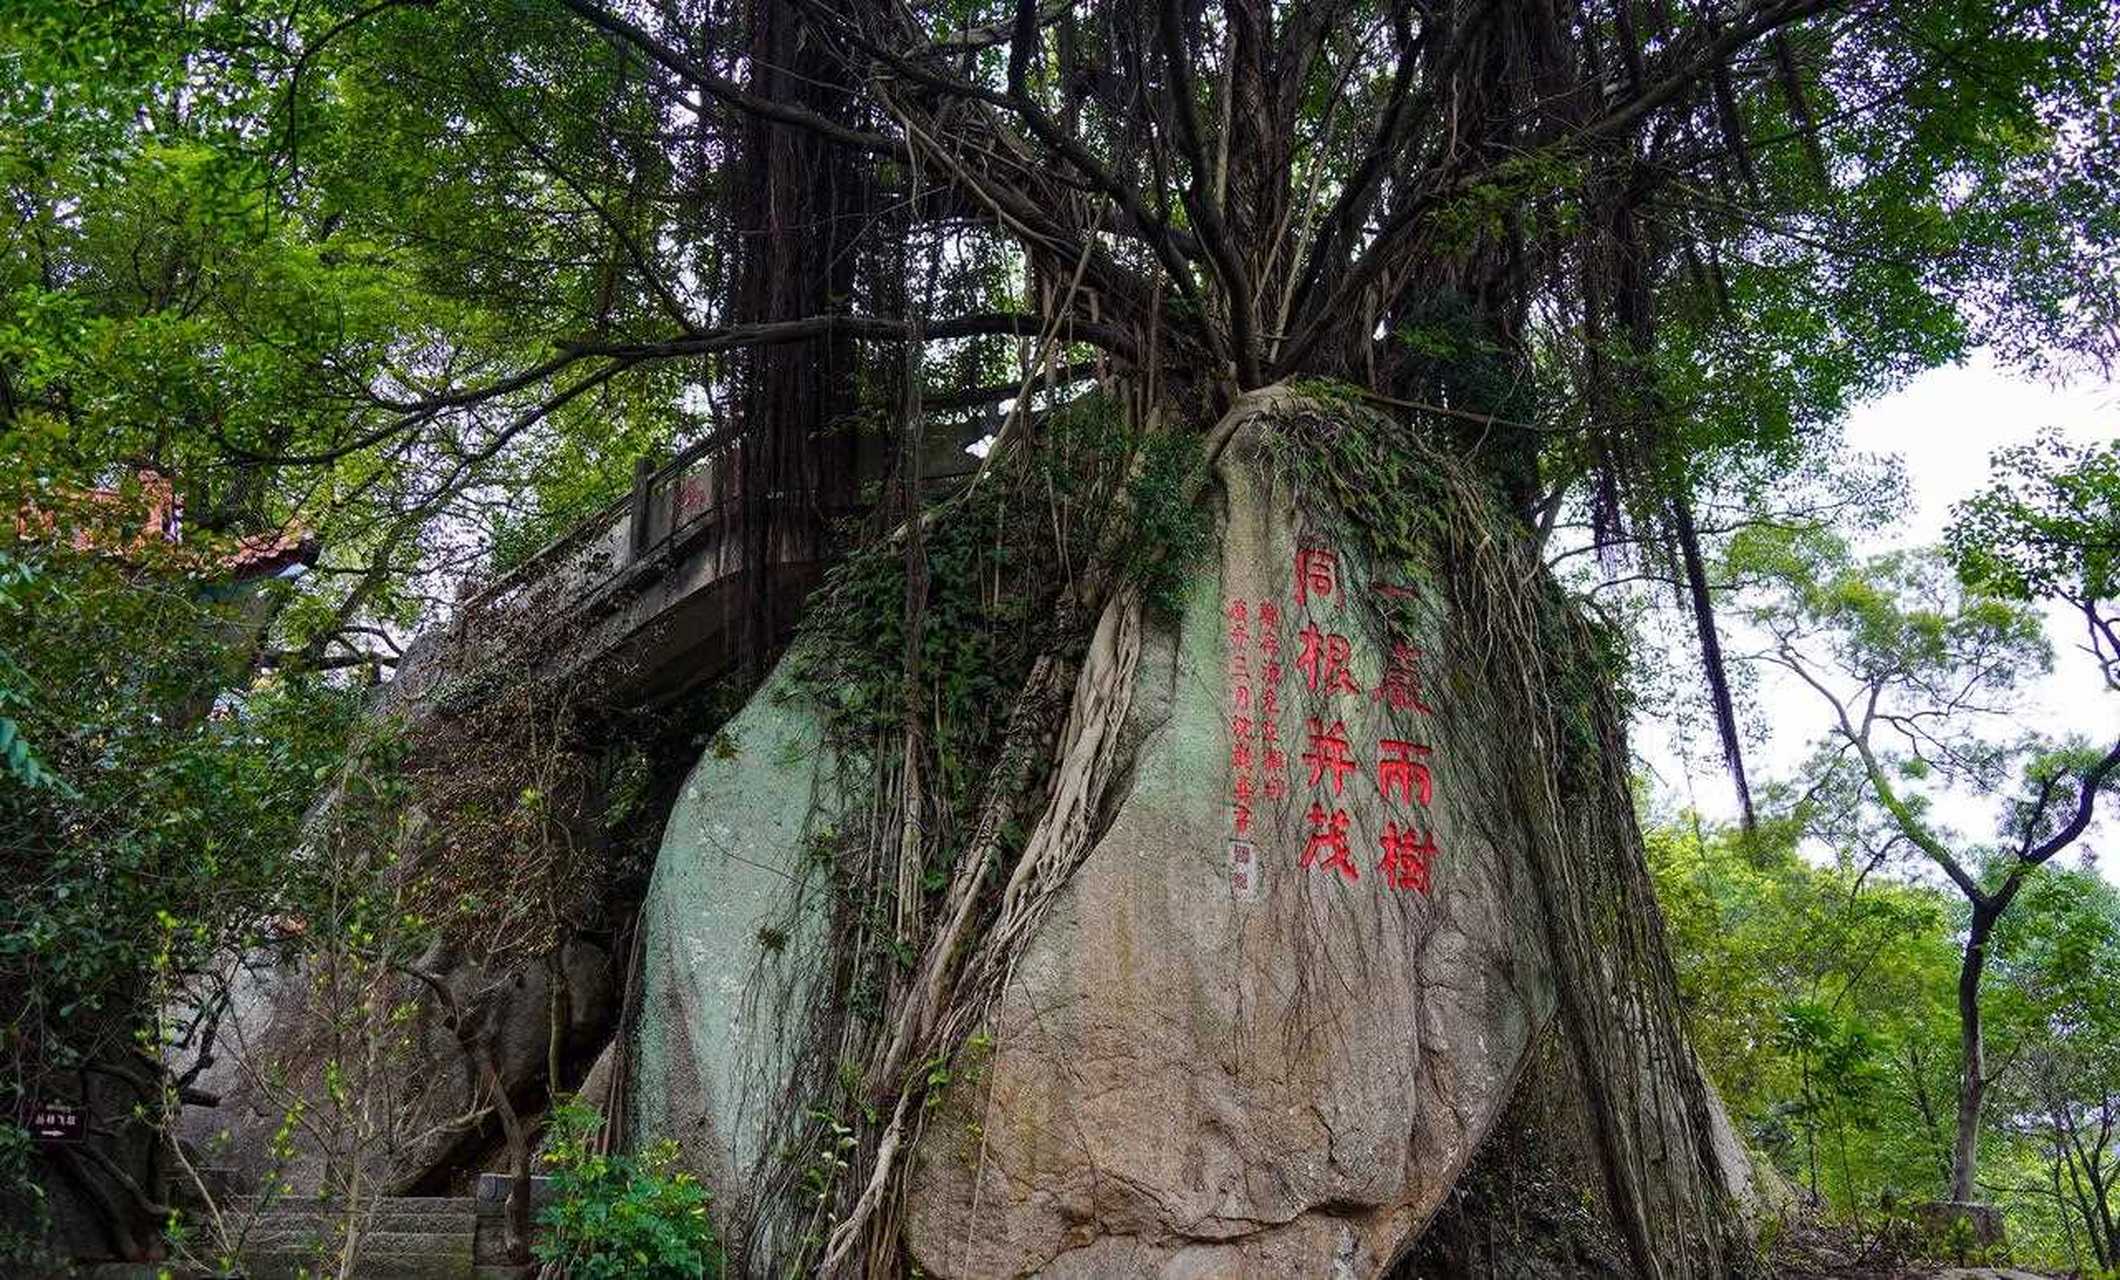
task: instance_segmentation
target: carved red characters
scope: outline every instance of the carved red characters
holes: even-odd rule
[[[1359,875],[1352,861],[1346,835],[1349,819],[1346,812],[1336,809],[1328,814],[1321,804],[1314,802],[1307,816],[1312,830],[1299,865],[1306,869],[1315,866],[1322,870],[1336,871],[1348,882],[1358,881]]]
[[[1358,767],[1349,750],[1344,722],[1336,720],[1328,731],[1319,718],[1309,718],[1308,723],[1309,745],[1302,758],[1309,770],[1309,785],[1316,787],[1325,773],[1330,772],[1332,789],[1335,796],[1342,794],[1344,775]]]
[[[1383,700],[1396,710],[1416,710],[1425,714],[1433,714],[1433,709],[1423,701],[1419,666],[1421,650],[1408,644],[1393,644],[1391,659],[1384,674],[1383,680],[1373,697]]]
[[[1336,552],[1326,547],[1305,546],[1297,549],[1295,564],[1295,595],[1298,606],[1307,606],[1313,597],[1326,599],[1336,595],[1338,571]]]
[[[1255,795],[1253,742],[1254,724],[1252,713],[1254,704],[1249,655],[1245,650],[1251,638],[1249,604],[1239,599],[1227,603],[1224,612],[1227,623],[1228,669],[1231,691],[1231,821],[1234,834],[1239,837],[1249,836],[1253,822],[1252,805]]]
[[[1302,643],[1297,663],[1311,691],[1332,694],[1344,692],[1357,694],[1361,692],[1351,673],[1351,645],[1348,639],[1340,634],[1323,632],[1313,623],[1308,623],[1298,635]]]
[[[1377,868],[1395,890],[1411,890],[1426,894],[1429,890],[1429,865],[1439,851],[1432,834],[1409,823],[1402,827],[1394,822],[1387,821],[1380,843],[1385,855]]]
[[[1432,747],[1398,739],[1384,738],[1378,742],[1379,755],[1376,767],[1376,781],[1380,793],[1388,801],[1396,790],[1408,805],[1417,803],[1424,808],[1429,807],[1432,799],[1432,775],[1427,762],[1432,755]]]
[[[1239,838],[1251,836],[1258,797],[1284,801],[1288,796],[1287,758],[1277,745],[1280,705],[1277,686],[1283,672],[1279,664],[1281,608],[1270,599],[1252,603],[1241,599],[1226,602],[1223,612],[1227,623],[1231,784],[1230,795],[1232,835]],[[1254,864],[1240,876],[1233,867],[1233,892],[1256,891],[1258,870]],[[1250,647],[1255,644],[1262,658],[1261,682],[1254,684]]]
[[[1435,832],[1423,823],[1402,819],[1406,811],[1431,809],[1436,794],[1435,747],[1408,737],[1376,736],[1374,780],[1384,822],[1376,871],[1392,890],[1428,893],[1439,849]],[[1275,741],[1281,669],[1278,634],[1284,614],[1272,601],[1258,601],[1252,610],[1241,604],[1229,608],[1233,649],[1256,643],[1261,654],[1263,682],[1256,687],[1245,677],[1233,701],[1233,736],[1256,739],[1233,753],[1242,782],[1237,789],[1240,822],[1248,827],[1249,807],[1257,793],[1279,801],[1288,798],[1287,760]],[[1312,702],[1323,714],[1306,718],[1307,742],[1301,755],[1312,800],[1300,866],[1355,884],[1361,879],[1348,836],[1358,814],[1345,808],[1347,774],[1358,774],[1358,794],[1368,795],[1360,777],[1369,767],[1350,741],[1346,718],[1326,719],[1342,704]],[[1287,619],[1300,642],[1295,664],[1314,700],[1368,693],[1355,678],[1352,634],[1329,629],[1337,620],[1327,612],[1343,605],[1343,565],[1331,547],[1314,543],[1296,548],[1293,569],[1294,612]],[[1381,677],[1369,699],[1395,714],[1353,717],[1366,742],[1371,719],[1384,734],[1409,732],[1404,713],[1433,714],[1423,695],[1420,648],[1410,642],[1392,644]],[[1372,590],[1395,608],[1420,597],[1414,589],[1378,579]]]
[[[1264,794],[1268,799],[1279,800],[1287,799],[1288,794],[1287,763],[1285,754],[1277,747],[1268,747],[1264,754]]]

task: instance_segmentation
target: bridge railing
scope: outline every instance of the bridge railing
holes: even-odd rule
[[[690,553],[694,543],[726,525],[725,517],[740,499],[742,441],[737,431],[725,426],[689,446],[658,467],[639,459],[631,491],[588,517],[473,594],[462,606],[466,611],[508,606],[535,597],[545,607],[594,608],[648,575],[674,555]],[[988,417],[975,416],[970,434],[962,423],[945,438],[960,465],[972,462],[961,453],[961,445],[987,431]],[[948,488],[971,474],[967,465],[946,471],[947,460],[931,465],[924,475],[930,485]],[[828,506],[821,514],[832,519],[855,509]],[[776,546],[769,558],[795,553],[792,546]],[[775,495],[791,502],[812,500],[809,494]]]
[[[463,605],[468,610],[503,607],[533,593],[548,600],[557,596],[586,607],[610,595],[637,565],[653,560],[716,525],[738,494],[740,440],[726,427],[685,448],[658,468],[640,459],[631,491],[588,517],[472,595]]]

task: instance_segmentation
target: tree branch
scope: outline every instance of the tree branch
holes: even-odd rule
[[[847,146],[894,158],[905,155],[904,143],[882,134],[846,127],[806,108],[780,102],[749,92],[701,63],[673,49],[638,26],[590,0],[558,0],[562,6],[611,37],[631,45],[674,74],[725,103],[747,113],[780,124],[804,129]]]
[[[1905,837],[1922,850],[1976,907],[1987,904],[1987,896],[1950,850],[1925,826],[1892,787],[1865,736],[1856,732],[1843,701],[1811,673],[1807,667],[1786,644],[1781,646],[1779,664],[1797,675],[1826,701],[1835,714],[1842,736],[1856,752],[1874,796],[1890,815]]]
[[[596,356],[635,361],[704,354],[751,346],[773,345],[837,336],[880,341],[936,341],[988,335],[1039,336],[1049,322],[1047,318],[1027,313],[989,312],[963,315],[925,323],[916,335],[904,320],[873,316],[827,315],[701,330],[698,334],[653,341],[612,343],[562,342],[561,349],[574,357]],[[1070,336],[1132,361],[1137,354],[1133,338],[1112,325],[1072,320],[1065,323]]]
[[[1164,0],[1159,9],[1159,27],[1171,79],[1171,92],[1181,143],[1187,155],[1191,178],[1182,198],[1197,225],[1199,239],[1222,284],[1229,315],[1237,378],[1244,389],[1264,385],[1257,340],[1256,303],[1247,269],[1230,242],[1229,233],[1208,181],[1211,173],[1194,97],[1196,91],[1186,48],[1179,0]]]

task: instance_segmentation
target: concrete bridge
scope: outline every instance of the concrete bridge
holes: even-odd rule
[[[608,694],[638,705],[673,698],[721,674],[735,662],[750,608],[758,601],[772,613],[767,622],[775,636],[791,630],[809,593],[821,580],[830,558],[822,529],[855,509],[815,509],[815,494],[772,493],[755,513],[765,521],[763,565],[756,565],[742,490],[744,445],[729,432],[719,432],[684,450],[659,468],[640,461],[631,492],[549,544],[465,602],[465,613],[527,609],[581,629],[560,659],[580,668]],[[763,591],[754,591],[754,574],[767,576]]]
[[[767,626],[776,638],[791,634],[806,600],[837,556],[827,531],[833,521],[861,513],[858,505],[822,505],[812,492],[772,493],[762,505],[764,556],[754,555],[760,538],[743,501],[743,441],[726,428],[690,446],[659,467],[642,459],[629,492],[460,602],[458,619],[521,611],[550,621],[564,648],[529,659],[564,662],[580,671],[587,691],[606,702],[638,707],[668,702],[727,672],[737,661],[754,606],[768,610]],[[930,428],[934,438],[922,469],[929,488],[954,486],[974,472],[978,462],[964,450],[1000,425],[990,405],[982,412]],[[384,697],[384,707],[408,707],[425,699],[448,674],[451,627],[421,635],[409,649]],[[856,487],[883,474],[881,449],[860,468]],[[753,590],[757,573],[767,576],[763,590]]]

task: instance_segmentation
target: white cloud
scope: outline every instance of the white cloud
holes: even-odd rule
[[[1937,543],[1950,521],[1952,506],[1987,485],[1990,453],[2051,428],[2077,443],[2099,443],[2120,437],[2120,383],[2086,380],[2059,387],[2010,374],[1981,355],[1966,364],[1928,371],[1897,392],[1854,409],[1846,424],[1846,446],[1858,453],[1897,454],[1905,461],[1910,505],[1901,517],[1859,544],[1860,551],[1873,553]],[[2055,736],[2075,732],[2108,743],[2120,728],[2120,697],[2107,691],[2089,657],[2082,652],[2083,624],[2074,614],[2057,606],[2048,610],[2048,632],[2056,653],[2055,672],[2031,685],[2012,717],[2016,727]],[[1665,801],[1696,806],[1715,818],[1734,818],[1735,804],[1720,771],[1720,754],[1713,741],[1679,742],[1674,726],[1642,722],[1634,727],[1637,746],[1659,780]],[[1788,775],[1826,728],[1825,710],[1817,698],[1787,677],[1763,680],[1757,695],[1770,723],[1769,739],[1748,750],[1747,764],[1755,779]],[[1939,798],[1938,817],[1976,839],[1991,835],[1996,807],[1993,797],[1954,795]],[[2120,858],[2106,857],[2100,865],[2108,876],[2120,881]]]

